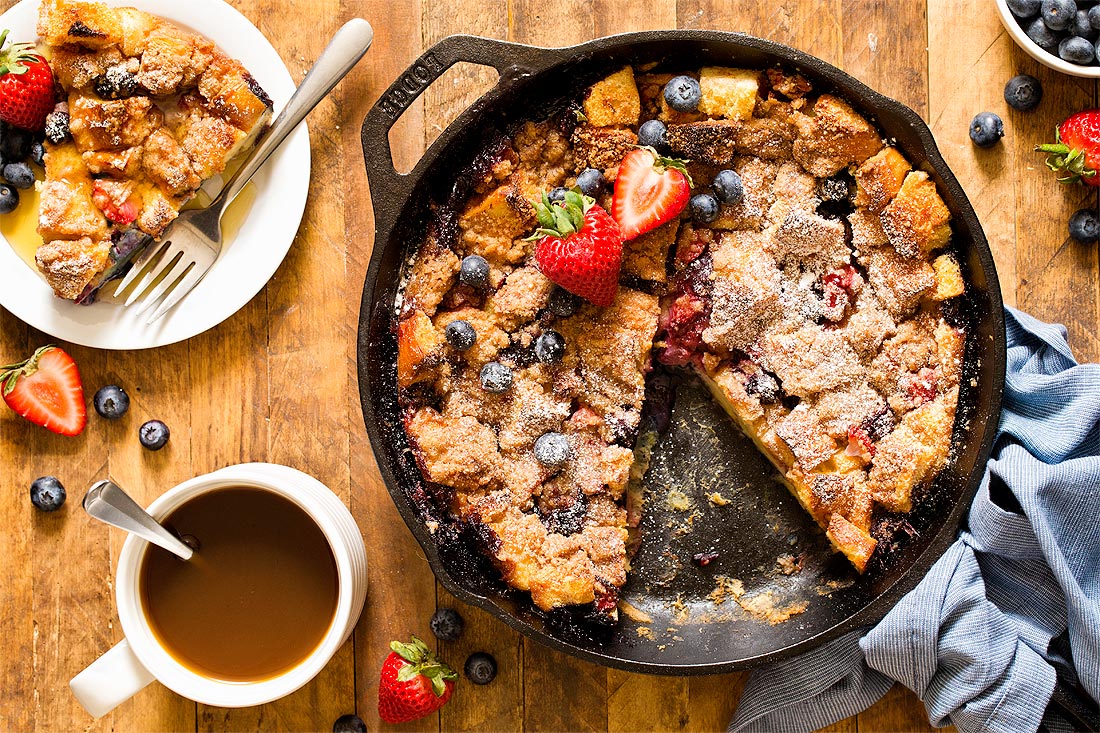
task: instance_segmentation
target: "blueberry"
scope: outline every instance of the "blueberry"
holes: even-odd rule
[[[437,610],[433,615],[430,621],[430,629],[437,638],[444,641],[456,641],[461,635],[464,628],[464,619],[454,608],[444,607]]]
[[[680,112],[690,112],[696,110],[701,99],[701,89],[698,81],[690,76],[677,76],[668,82],[664,88],[664,99],[671,108]]]
[[[564,201],[567,190],[563,187],[556,187],[549,191],[548,198],[551,203]]]
[[[37,141],[32,144],[30,152],[30,157],[33,162],[39,166],[44,166],[44,155],[45,153],[43,144]]]
[[[1007,104],[1018,111],[1028,111],[1034,109],[1042,100],[1043,90],[1040,80],[1035,77],[1026,74],[1022,74],[1014,77],[1008,81],[1004,89],[1004,98]]]
[[[604,183],[604,178],[602,173],[598,169],[592,168],[587,168],[580,173],[576,178],[576,186],[580,188],[583,193],[588,196],[595,196]]]
[[[534,445],[534,453],[536,460],[543,465],[549,467],[559,467],[563,465],[570,459],[572,452],[567,438],[563,434],[555,432],[547,432],[538,438]]]
[[[1087,65],[1093,62],[1095,53],[1095,49],[1091,42],[1084,38],[1076,36],[1070,36],[1063,39],[1058,46],[1058,56],[1068,62],[1080,65]]]
[[[98,389],[93,398],[94,408],[99,415],[108,419],[117,419],[121,417],[129,410],[130,400],[126,392],[120,387],[116,385],[107,385]]]
[[[1058,35],[1048,28],[1041,18],[1036,18],[1028,27],[1026,33],[1029,38],[1047,52],[1054,54],[1057,50],[1059,39]]]
[[[1069,221],[1069,233],[1072,238],[1082,243],[1096,242],[1100,237],[1100,218],[1095,210],[1087,209],[1081,209],[1074,213]]]
[[[1069,29],[1072,35],[1092,40],[1096,35],[1090,21],[1088,11],[1081,9],[1076,12]]]
[[[692,196],[689,203],[693,220],[698,222],[707,223],[711,222],[718,218],[719,212],[719,207],[718,200],[711,194],[702,193]]]
[[[1089,9],[1088,14],[1089,22],[1093,29],[1100,30],[1100,5],[1096,5]]]
[[[4,184],[0,184],[0,214],[6,214],[15,210],[19,202],[19,197],[18,192],[14,187]]]
[[[55,144],[59,144],[72,138],[69,126],[70,121],[70,117],[67,112],[59,110],[55,110],[47,116],[44,129],[46,137],[49,141]]]
[[[0,154],[6,162],[15,162],[24,160],[29,156],[32,140],[30,132],[14,127],[9,127],[0,139]]]
[[[982,112],[975,116],[970,125],[970,137],[973,143],[979,147],[988,148],[996,144],[1004,136],[1003,123],[1000,117],[990,112]]]
[[[15,188],[23,190],[33,187],[35,180],[35,176],[29,165],[24,162],[15,162],[11,163],[6,163],[3,167],[2,174],[4,179]]]
[[[139,429],[139,439],[142,445],[146,448],[153,451],[160,450],[168,442],[170,435],[170,431],[166,424],[158,420],[150,420],[141,425]]]
[[[1048,28],[1055,31],[1060,31],[1069,28],[1074,19],[1077,9],[1075,0],[1042,0],[1041,7],[1041,18]]]
[[[490,684],[495,677],[497,670],[497,664],[495,658],[490,654],[483,652],[475,652],[468,657],[464,665],[464,672],[468,679],[475,684],[482,685]]]
[[[466,256],[461,262],[459,276],[459,281],[464,284],[477,289],[484,289],[488,284],[490,269],[489,264],[485,258],[475,254]]]
[[[652,147],[658,150],[662,150],[666,147],[667,141],[667,126],[662,122],[658,120],[649,120],[641,124],[638,130],[638,145]]]
[[[738,173],[732,170],[726,169],[720,171],[715,177],[712,184],[714,195],[722,202],[731,204],[736,203],[742,199],[744,193],[742,180]]]
[[[581,304],[581,298],[559,286],[555,286],[551,292],[548,299],[548,308],[555,315],[562,318],[566,318],[573,315],[579,308]]]
[[[512,370],[507,366],[498,362],[488,362],[480,369],[480,379],[483,389],[492,393],[502,393],[506,391],[511,387],[513,379]]]
[[[1024,19],[1033,17],[1040,11],[1041,5],[1041,0],[1007,0],[1007,5],[1011,13],[1018,18]]]
[[[339,717],[334,723],[332,729],[333,733],[367,733],[367,727],[364,721],[354,714],[346,714]]]
[[[66,490],[56,477],[50,476],[43,476],[34,480],[30,487],[30,498],[34,506],[41,511],[48,512],[56,511],[63,505],[66,499]]]
[[[840,176],[828,177],[821,182],[821,189],[820,193],[821,197],[824,201],[835,202],[846,202],[850,195],[850,185],[848,180]]]
[[[445,336],[447,341],[451,347],[458,351],[465,351],[472,347],[476,341],[477,337],[477,333],[469,322],[462,320],[456,320],[449,323],[445,328]]]
[[[542,363],[549,364],[560,362],[564,355],[565,349],[565,341],[561,334],[556,331],[548,330],[539,336],[535,342],[534,348],[537,359]]]
[[[96,93],[104,99],[113,100],[132,96],[138,92],[138,85],[136,76],[121,66],[117,65],[107,69],[105,73],[96,79],[94,86]]]

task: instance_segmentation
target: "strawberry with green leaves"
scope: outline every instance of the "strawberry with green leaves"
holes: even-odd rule
[[[640,147],[627,154],[620,164],[615,181],[612,213],[622,232],[624,240],[629,240],[654,229],[680,215],[688,204],[692,182],[686,168],[686,161],[660,156],[653,147]]]
[[[574,189],[565,193],[562,200],[551,202],[546,193],[536,207],[536,213],[540,226],[529,239],[536,240],[535,259],[539,269],[545,276],[563,288],[599,306],[611,306],[617,292],[623,245],[623,237],[615,220],[591,198]]]
[[[417,636],[411,636],[411,643],[391,642],[391,652],[383,663],[380,676],[378,708],[380,718],[387,723],[401,723],[419,719],[436,711],[448,702],[453,692],[457,675],[449,666],[438,660],[431,650]]]
[[[79,434],[86,425],[86,413],[82,383],[77,365],[69,354],[55,346],[45,346],[37,350],[28,360],[0,368],[0,393],[7,404],[18,414],[36,424],[62,435],[73,436]]]
[[[1048,153],[1046,163],[1049,168],[1059,174],[1059,181],[1065,183],[1082,183],[1095,187],[1100,185],[1100,108],[1076,113],[1062,122],[1056,130],[1056,143],[1037,146],[1035,151]]]
[[[14,43],[4,48],[9,31],[5,30],[0,35],[0,119],[16,127],[32,131],[40,131],[44,128],[46,117],[53,109],[55,101],[54,78],[45,58],[33,52],[34,46],[29,43]]]

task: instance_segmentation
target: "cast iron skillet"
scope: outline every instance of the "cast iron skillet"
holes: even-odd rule
[[[954,539],[982,476],[999,418],[1005,367],[1005,332],[998,280],[989,247],[970,203],[938,151],[929,129],[912,110],[879,94],[826,62],[784,46],[736,33],[677,30],[612,36],[569,48],[543,49],[469,36],[450,36],[429,49],[385,92],[364,120],[362,139],[376,222],[375,243],[363,290],[358,341],[358,373],[366,428],[387,488],[441,583],[455,596],[492,613],[513,628],[559,650],[601,664],[647,673],[697,674],[733,671],[803,652],[842,633],[878,620],[913,587]],[[644,624],[625,619],[613,630],[592,630],[575,614],[542,614],[522,595],[509,591],[445,523],[433,534],[426,525],[441,519],[431,505],[401,428],[395,374],[394,302],[404,262],[423,237],[430,201],[445,202],[454,182],[491,132],[523,119],[537,119],[594,80],[622,66],[652,63],[660,70],[696,69],[703,65],[796,68],[813,81],[816,90],[834,90],[868,113],[914,165],[932,175],[953,215],[953,242],[969,287],[959,314],[969,330],[952,459],[911,516],[892,525],[897,545],[861,577],[829,549],[820,532],[773,477],[769,466],[692,381],[681,385],[668,434],[660,441],[649,476],[643,539],[623,598],[652,619]],[[493,66],[501,74],[498,83],[445,130],[408,175],[395,172],[387,134],[398,117],[443,72],[458,61]],[[804,603],[805,611],[775,625],[744,612],[730,596],[731,582],[715,596],[719,576],[740,580],[750,598],[781,609]],[[785,554],[802,557],[802,571],[789,575],[777,571],[777,560]],[[667,494],[675,488],[692,501],[687,509],[674,510]],[[693,555],[715,549],[719,556],[703,569],[691,561]],[[719,507],[704,498],[716,490],[730,503]]]

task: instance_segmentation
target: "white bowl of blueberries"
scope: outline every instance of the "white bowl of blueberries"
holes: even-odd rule
[[[995,0],[1004,27],[1020,47],[1042,64],[1063,73],[1079,77],[1100,78],[1100,4],[1094,0]]]

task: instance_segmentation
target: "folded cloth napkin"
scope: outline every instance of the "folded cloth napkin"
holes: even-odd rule
[[[1083,687],[1094,700],[1100,699],[1100,364],[1076,364],[1063,329],[1009,308],[1006,314],[1008,352],[1003,412],[993,452],[968,518],[968,527],[922,580],[877,626],[845,635],[805,655],[755,670],[747,682],[729,731],[797,731],[818,728],[863,711],[877,701],[897,680],[921,696],[933,726],[956,725],[960,731],[1035,731],[1039,725],[1059,674]]]

